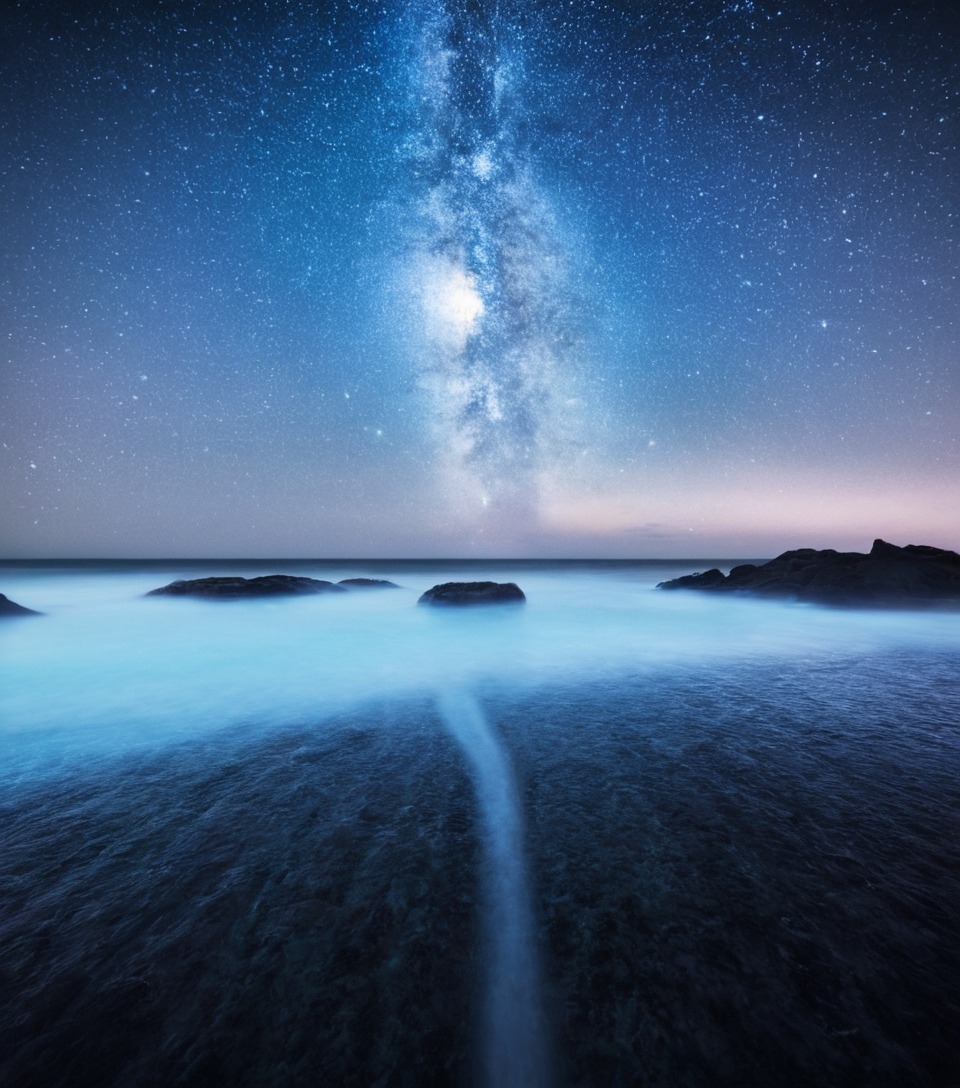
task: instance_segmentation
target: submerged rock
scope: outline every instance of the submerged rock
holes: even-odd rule
[[[8,617],[33,616],[43,614],[19,604],[7,598],[4,594],[0,593],[0,617]]]
[[[344,587],[328,581],[299,576],[281,575],[271,575],[251,578],[229,576],[225,577],[212,577],[188,580],[179,580],[151,591],[147,595],[187,596],[220,599],[234,599],[317,594],[331,592],[347,592]]]
[[[418,604],[425,604],[437,606],[456,606],[502,604],[516,604],[525,602],[525,595],[515,583],[496,583],[489,580],[479,582],[455,582],[439,584],[426,591],[418,600]]]
[[[396,583],[388,580],[362,577],[341,579],[337,584],[351,589],[358,588],[370,588],[374,589],[387,588],[399,588]]]
[[[726,578],[717,568],[702,574],[688,575],[658,584],[661,589],[696,589],[714,592],[738,592],[837,605],[900,605],[916,603],[960,602],[960,555],[953,551],[920,545],[895,546],[878,538],[869,553],[806,549],[791,550],[763,565],[746,564],[733,568]]]

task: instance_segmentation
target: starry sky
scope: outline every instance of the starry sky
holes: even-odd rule
[[[797,546],[868,549],[874,537],[960,548],[960,344],[958,278],[960,19],[954,3],[520,0],[167,0],[70,3],[24,0],[0,14],[3,110],[0,119],[0,434],[0,557],[763,557]]]

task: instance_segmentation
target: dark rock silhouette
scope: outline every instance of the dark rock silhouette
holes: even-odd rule
[[[420,597],[418,603],[436,606],[458,606],[504,604],[517,604],[526,601],[525,595],[515,583],[497,583],[489,581],[480,582],[454,582],[435,585]]]
[[[33,616],[43,614],[25,607],[7,598],[4,594],[0,593],[0,617],[12,617]]]
[[[710,589],[718,587],[726,581],[725,577],[718,568],[712,568],[706,571],[683,576],[658,584],[658,588],[673,589],[679,588]]]
[[[832,550],[800,549],[789,551],[763,565],[746,564],[733,568],[726,577],[717,568],[659,583],[661,589],[694,589],[715,592],[737,592],[838,605],[895,605],[952,602],[960,603],[960,556],[956,552],[923,545],[896,546],[877,538],[868,554]]]
[[[362,577],[341,579],[337,584],[351,589],[358,588],[364,589],[369,588],[373,589],[388,588],[399,588],[396,583],[388,580]]]
[[[299,576],[279,575],[270,575],[251,578],[235,577],[212,577],[188,580],[179,580],[151,591],[147,595],[187,596],[220,599],[244,599],[281,596],[304,595],[333,592],[339,593],[347,591],[344,587],[328,581]]]

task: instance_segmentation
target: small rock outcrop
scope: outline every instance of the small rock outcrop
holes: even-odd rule
[[[724,583],[726,579],[722,572],[717,568],[712,568],[704,572],[698,572],[673,579],[667,582],[659,583],[658,588],[673,589],[681,588],[700,589],[710,589],[715,588]]]
[[[662,589],[694,589],[715,592],[736,592],[827,604],[892,606],[899,605],[949,603],[960,604],[960,556],[956,552],[923,545],[896,546],[877,538],[869,553],[808,549],[791,550],[763,565],[745,564],[733,568],[726,577],[717,569],[673,579],[659,584]]]
[[[350,589],[374,589],[399,588],[396,583],[388,580],[363,577],[341,579],[337,584]]]
[[[424,593],[418,600],[418,604],[438,606],[459,606],[505,604],[517,604],[525,602],[525,595],[515,583],[497,583],[490,581],[478,582],[453,582],[436,585]]]
[[[43,614],[19,604],[7,598],[4,594],[0,593],[0,618],[9,617],[35,616]]]
[[[227,576],[175,581],[163,587],[149,591],[148,595],[187,596],[225,600],[230,599],[253,599],[267,597],[305,595],[334,592],[346,592],[345,587],[328,581],[299,576],[281,575],[271,575],[249,578]]]

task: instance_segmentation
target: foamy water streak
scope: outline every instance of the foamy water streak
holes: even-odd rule
[[[485,1083],[491,1088],[539,1088],[547,1083],[547,1055],[533,918],[524,858],[522,817],[510,760],[475,699],[464,690],[443,692],[437,703],[447,727],[467,756],[480,810],[485,850],[485,927],[489,955],[483,1048]]]

